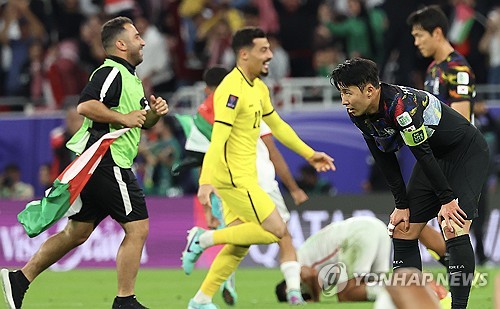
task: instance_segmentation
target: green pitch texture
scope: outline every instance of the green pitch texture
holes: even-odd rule
[[[66,272],[45,272],[32,284],[26,295],[23,308],[29,309],[54,308],[68,309],[75,308],[110,309],[116,292],[116,276],[113,270],[78,270]],[[186,276],[181,270],[149,269],[142,269],[138,275],[136,293],[140,301],[149,308],[187,308],[188,301],[195,294],[205,275],[207,270],[195,270],[191,276]],[[244,268],[238,271],[236,279],[239,296],[239,302],[235,308],[269,309],[276,308],[291,308],[285,304],[277,303],[274,293],[274,285],[281,280],[281,274],[278,269]],[[488,283],[485,287],[472,289],[471,296],[469,303],[472,308],[493,308],[493,284],[495,275],[500,275],[500,268],[490,269],[480,269],[480,271],[488,272]],[[337,304],[337,299],[323,298],[322,303],[310,304],[306,308],[332,308],[332,303],[337,309],[348,308],[372,308],[372,302]],[[213,300],[222,308],[230,308],[223,303],[219,294]],[[443,269],[432,269],[435,273]],[[0,308],[7,308],[4,304]]]

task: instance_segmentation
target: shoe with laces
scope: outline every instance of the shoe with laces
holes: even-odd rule
[[[196,262],[202,254],[204,250],[199,243],[199,239],[200,235],[204,233],[206,230],[198,227],[193,227],[189,232],[187,238],[187,244],[182,254],[182,267],[184,271],[187,275],[190,275],[194,268]]]
[[[112,309],[149,309],[140,303],[139,303],[135,296],[129,298],[128,297],[125,299],[121,299],[117,297],[115,297],[112,307]]]
[[[303,298],[300,290],[291,290],[287,291],[287,300],[289,305],[305,305],[306,303]]]
[[[194,301],[194,299],[189,300],[188,309],[218,309],[219,307],[212,303],[202,304],[200,304]]]
[[[21,309],[23,300],[25,294],[28,289],[29,282],[23,284],[23,281],[27,281],[23,275],[20,271],[10,271],[7,269],[1,269],[0,273],[2,284],[2,288],[6,304],[7,304],[9,309]]]

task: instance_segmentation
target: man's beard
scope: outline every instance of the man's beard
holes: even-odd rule
[[[266,72],[262,71],[261,70],[260,77],[267,77],[269,75],[269,71]]]

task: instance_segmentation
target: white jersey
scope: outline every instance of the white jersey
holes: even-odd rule
[[[270,159],[269,151],[262,139],[262,137],[268,135],[272,135],[271,130],[267,124],[262,120],[260,130],[260,137],[257,142],[257,159],[256,159],[258,179],[258,183],[261,188],[268,193],[274,190],[279,185],[275,179],[275,170],[274,165]]]
[[[331,223],[307,239],[302,245],[297,252],[298,261],[301,265],[315,268],[319,273],[321,268],[328,264],[333,264],[341,262],[345,264],[349,278],[352,278],[353,272],[360,273],[376,272],[379,273],[389,271],[391,241],[387,233],[387,229],[385,224],[377,218],[369,217],[353,217],[343,221]]]

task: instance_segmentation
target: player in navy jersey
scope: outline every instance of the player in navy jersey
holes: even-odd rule
[[[424,57],[434,59],[427,70],[424,86],[425,90],[433,94],[440,100],[451,107],[456,110],[469,120],[471,120],[473,103],[475,92],[475,76],[472,69],[463,55],[457,52],[446,38],[448,30],[448,21],[446,16],[438,6],[429,6],[412,13],[407,20],[408,25],[412,27],[411,33],[414,38],[414,43]]]
[[[450,255],[448,270],[450,277],[450,290],[452,294],[452,308],[466,308],[475,266],[474,255],[468,232],[473,219],[477,216],[477,204],[482,187],[487,177],[488,147],[482,135],[467,119],[426,91],[379,82],[377,65],[369,60],[357,58],[345,61],[334,69],[331,76],[332,83],[341,93],[342,103],[346,108],[352,121],[360,130],[376,163],[381,169],[394,196],[396,207],[390,217],[389,231],[393,238],[394,251],[393,268],[414,267],[421,270],[422,268],[417,239],[421,231],[429,220],[437,216],[445,237],[447,250]],[[406,144],[417,160],[407,187],[403,179],[395,152]]]

